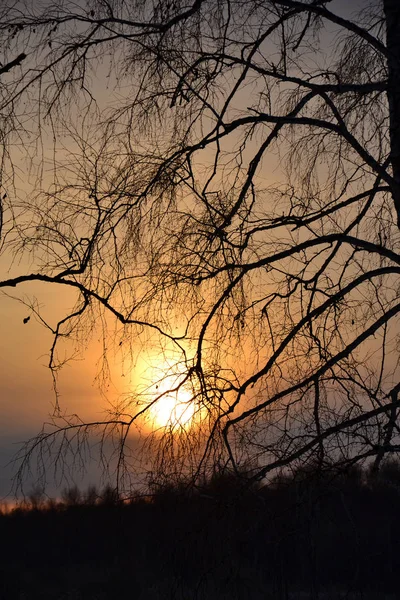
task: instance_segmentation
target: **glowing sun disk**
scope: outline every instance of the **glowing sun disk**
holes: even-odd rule
[[[181,389],[177,392],[165,393],[165,395],[159,398],[156,403],[152,406],[151,413],[152,419],[155,425],[162,427],[172,426],[175,427],[187,427],[190,423],[194,415],[194,406],[192,401],[192,397],[189,391]]]

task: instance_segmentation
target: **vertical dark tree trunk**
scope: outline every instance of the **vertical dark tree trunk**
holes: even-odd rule
[[[394,183],[392,192],[397,214],[398,224],[400,228],[400,0],[383,0],[386,23],[387,49],[388,53],[387,63],[388,65],[388,94],[390,127],[391,161],[393,171]]]

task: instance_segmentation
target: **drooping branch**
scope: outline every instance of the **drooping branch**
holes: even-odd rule
[[[13,60],[4,65],[0,65],[0,75],[1,75],[8,72],[12,69],[17,66],[20,66],[23,61],[27,58],[27,54],[21,53]]]

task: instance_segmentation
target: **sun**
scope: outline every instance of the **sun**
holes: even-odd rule
[[[176,433],[193,427],[198,422],[201,412],[199,404],[199,393],[193,377],[188,376],[188,364],[172,351],[168,352],[164,349],[163,356],[154,352],[143,353],[135,366],[135,379],[143,384],[137,388],[140,398],[141,413],[147,428],[159,431],[163,430]]]
[[[191,423],[194,416],[195,410],[192,393],[182,387],[179,390],[170,392],[166,388],[164,392],[158,388],[156,398],[150,409],[152,423],[157,427],[166,428],[187,428]],[[167,387],[163,381],[163,387]]]

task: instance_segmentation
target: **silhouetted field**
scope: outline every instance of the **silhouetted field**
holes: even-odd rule
[[[156,489],[151,496],[122,503],[109,487],[99,495],[93,488],[82,496],[75,487],[64,493],[62,502],[44,501],[33,495],[30,503],[0,515],[1,550],[0,597],[6,599],[141,599],[145,600],[240,599],[324,599],[353,598],[369,600],[396,599],[398,592],[398,575],[400,568],[400,468],[398,463],[386,463],[377,476],[356,468],[341,474],[302,469],[292,476],[283,476],[270,485],[251,489],[243,487],[243,479],[228,473],[217,476],[199,489],[189,491],[183,485]]]

